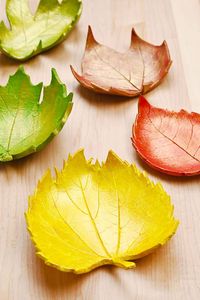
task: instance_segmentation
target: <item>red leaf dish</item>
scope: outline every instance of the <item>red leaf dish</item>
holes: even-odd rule
[[[171,175],[180,176],[184,175],[188,176],[200,174],[200,114],[194,113],[195,112],[189,113],[183,109],[179,112],[175,112],[157,108],[149,104],[145,98],[141,96],[139,100],[138,109],[138,114],[134,125],[133,126],[133,136],[132,140],[135,148],[140,157],[146,161],[152,167],[160,171]]]

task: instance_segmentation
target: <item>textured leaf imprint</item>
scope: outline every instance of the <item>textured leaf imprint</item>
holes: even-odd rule
[[[85,159],[83,151],[79,151],[74,157],[69,157],[65,163],[62,172],[56,171],[56,179],[52,178],[49,170],[38,184],[34,195],[30,197],[28,210],[26,214],[27,226],[37,250],[37,254],[43,258],[45,262],[63,271],[72,271],[78,273],[84,273],[102,265],[110,264],[125,268],[131,268],[135,266],[134,260],[150,253],[157,247],[163,244],[175,233],[178,223],[173,216],[173,207],[170,202],[170,198],[165,192],[160,184],[155,185],[134,166],[120,160],[111,150],[108,155],[107,161],[101,165],[97,162],[93,164]]]
[[[174,175],[193,175],[200,174],[200,114],[194,113],[195,112],[189,113],[184,110],[177,112],[173,112],[155,107],[149,104],[145,98],[141,96],[139,100],[139,111],[134,125],[133,126],[133,145],[138,153],[148,164],[162,172]]]
[[[52,68],[52,77],[51,84],[43,89],[43,99],[41,103],[39,103],[40,97],[42,90],[43,84],[41,83],[35,86],[31,84],[29,76],[26,75],[22,67],[20,67],[16,73],[10,77],[6,86],[0,86],[0,161],[8,161],[26,156],[41,149],[60,131],[72,109],[72,94],[67,95],[65,85],[61,84],[56,71]]]
[[[82,75],[80,75],[71,67],[73,74],[80,84],[87,88],[100,93],[111,94],[133,97],[147,92],[157,86],[170,69],[171,61],[169,51],[165,41],[159,46],[155,46],[141,39],[136,33],[134,29],[132,31],[131,44],[129,49],[124,53],[120,53],[112,49],[102,45],[97,42],[94,37],[91,29],[89,26],[85,52],[82,62]]]
[[[10,23],[11,29],[8,29],[2,21],[0,25],[0,50],[9,56],[19,60],[25,60],[35,55],[52,47],[62,41],[73,27],[81,13],[82,7],[81,0],[64,0],[60,3],[56,0],[40,0],[37,10],[34,16],[32,15],[28,6],[28,0],[7,0],[6,9],[7,16]]]

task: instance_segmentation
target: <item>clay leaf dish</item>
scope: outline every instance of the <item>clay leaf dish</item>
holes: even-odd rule
[[[82,4],[81,0],[64,0],[60,3],[56,0],[40,0],[36,13],[33,16],[28,5],[28,0],[7,0],[6,5],[6,12],[10,25],[10,29],[8,29],[2,20],[0,26],[0,50],[12,58],[22,61],[27,59],[51,48],[62,41],[74,26],[80,16],[82,8]]]
[[[82,86],[83,86],[98,93],[119,95],[123,96],[132,97],[148,92],[158,85],[167,73],[171,64],[170,56],[167,44],[165,41],[159,46],[153,45],[141,39],[137,34],[134,29],[132,31],[130,48],[124,53],[120,53],[97,42],[94,37],[91,27],[89,26],[85,51],[82,61],[82,75],[79,75],[71,65],[72,73]]]
[[[61,171],[56,170],[56,179],[52,177],[49,169],[39,182],[34,194],[29,199],[28,209],[26,213],[27,226],[38,255],[48,264],[63,271],[79,273],[84,273],[103,265],[113,265],[127,269],[135,267],[135,260],[148,254],[167,241],[175,232],[178,224],[173,215],[173,207],[170,201],[170,197],[166,194],[161,185],[152,183],[149,179],[134,166],[123,161],[110,150],[106,162],[100,165],[97,161],[94,165],[91,160],[87,161],[84,156],[83,151],[79,151],[73,157],[69,156]]]
[[[65,85],[61,84],[56,71],[52,68],[52,77],[50,85],[44,88],[43,91],[42,101],[40,101],[43,85],[44,84],[32,85],[29,77],[24,71],[23,67],[20,67],[16,73],[10,77],[6,86],[0,86],[0,162],[8,161],[26,156],[32,153],[40,150],[60,131],[67,119],[72,109],[72,94],[67,95],[66,89]]]
[[[138,109],[138,114],[134,125],[133,126],[133,144],[140,157],[152,167],[160,171],[171,175],[180,176],[188,176],[200,174],[200,114],[194,112],[190,113],[184,110],[178,112],[170,111],[152,106],[142,95],[139,100]]]

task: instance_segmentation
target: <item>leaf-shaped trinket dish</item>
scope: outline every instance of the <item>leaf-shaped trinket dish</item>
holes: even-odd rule
[[[49,49],[63,40],[78,20],[82,9],[82,0],[64,0],[60,3],[56,0],[40,0],[37,10],[34,16],[32,14],[28,6],[28,0],[7,0],[6,5],[6,11],[8,19],[9,20],[11,29],[8,29],[2,20],[0,27],[0,50],[12,58],[23,61],[39,53]]]
[[[142,95],[139,100],[138,109],[138,114],[134,125],[133,126],[133,144],[140,157],[152,167],[160,171],[171,175],[180,176],[188,176],[200,174],[200,114],[194,112],[190,113],[184,110],[177,112],[170,111],[152,106]]]
[[[86,161],[82,150],[65,161],[62,172],[56,171],[56,178],[52,178],[50,171],[48,170],[37,186],[34,195],[29,198],[29,205],[26,214],[27,227],[37,250],[37,254],[47,263],[63,271],[72,271],[76,273],[84,273],[103,265],[114,265],[124,268],[134,268],[135,260],[148,254],[164,243],[175,233],[178,223],[173,216],[173,207],[168,196],[160,184],[154,184],[134,166],[124,162],[110,150],[106,162],[101,165],[97,162],[93,165],[91,160]]]
[[[50,85],[43,88],[43,98],[40,104],[40,98],[43,86],[43,83],[33,86],[29,77],[24,71],[23,67],[19,67],[18,71],[14,75],[10,76],[9,80],[6,86],[0,86],[0,161],[8,161],[26,156],[32,153],[40,150],[60,131],[72,109],[72,94],[67,95],[67,93],[65,85],[61,83],[55,70],[52,68],[52,77]]]
[[[131,43],[130,48],[124,53],[120,53],[112,49],[102,45],[97,42],[94,37],[91,28],[89,27],[84,57],[82,61],[82,75],[80,75],[70,66],[73,74],[80,84],[87,88],[99,93],[121,95],[121,96],[134,97],[140,94],[143,94],[151,90],[158,85],[167,73],[171,65],[171,60],[167,44],[165,41],[159,46],[153,45],[141,39],[136,33],[134,29],[132,30]]]

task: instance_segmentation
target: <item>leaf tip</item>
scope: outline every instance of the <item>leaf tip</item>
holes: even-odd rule
[[[105,165],[109,166],[110,165],[111,165],[117,168],[120,166],[127,166],[127,165],[126,161],[122,160],[113,150],[109,150],[106,160]]]
[[[69,97],[70,97],[69,99],[71,102],[73,95],[73,93],[69,93],[71,94],[67,95],[67,89],[66,85],[62,83],[57,72],[55,68],[52,68],[51,71],[51,81],[49,86],[53,85],[60,86],[60,87],[62,90],[62,94],[64,98]]]
[[[57,72],[55,68],[53,68],[52,67],[51,72],[52,81],[56,80],[58,83],[61,83],[60,79]]]
[[[140,95],[138,103],[138,107],[143,106],[150,106],[150,105],[146,98],[142,95]]]
[[[69,161],[74,160],[78,158],[79,159],[80,158],[84,158],[85,161],[85,159],[84,148],[80,148],[80,149],[76,151],[73,155],[69,153],[68,158],[66,162],[68,163]]]
[[[134,27],[133,27],[131,31],[131,39],[132,41],[135,37],[139,37],[138,36]]]
[[[11,83],[11,81],[19,80],[20,82],[25,81],[27,85],[27,86],[32,87],[37,87],[41,93],[42,86],[43,88],[43,83],[41,82],[37,84],[34,85],[31,80],[30,76],[26,73],[24,66],[25,65],[20,65],[14,74],[10,75],[7,83],[6,86],[9,86]],[[14,84],[16,84],[15,82]]]
[[[78,79],[80,76],[75,70],[71,64],[70,67],[72,73],[77,80],[78,80]]]
[[[138,113],[136,117],[136,121],[135,123],[137,126],[137,121],[140,116],[144,114],[145,114],[145,115],[149,113],[152,107],[153,107],[144,96],[141,95],[139,98],[138,105]]]
[[[17,78],[22,76],[28,78],[29,78],[29,82],[30,80],[30,78],[26,73],[23,65],[20,65],[17,69],[14,74],[9,75],[9,79],[7,83],[7,87],[9,84],[10,80],[14,79],[15,77]]]
[[[117,155],[115,153],[112,149],[110,149],[107,156],[106,161],[106,162],[110,160],[117,159]]]
[[[83,80],[83,76],[79,75],[73,67],[74,66],[70,65],[70,68],[73,75],[77,80],[80,84]]]
[[[21,64],[18,68],[17,73],[18,71],[25,74],[25,70],[23,65]]]
[[[80,84],[85,87],[89,89],[94,90],[94,87],[92,83],[83,76],[78,74],[72,66],[70,66],[71,70],[71,71],[73,75]]]
[[[86,49],[91,47],[95,45],[96,43],[97,45],[97,42],[95,38],[94,39],[94,35],[91,27],[89,24],[88,29],[86,44]]]
[[[131,33],[131,41],[130,48],[133,47],[134,47],[135,43],[141,41],[141,39],[137,33],[135,29],[136,28],[132,28]]]
[[[35,52],[34,50],[32,55],[37,54],[37,53],[42,51],[43,47],[42,46],[42,40],[40,40],[38,44],[36,50],[35,48]]]

